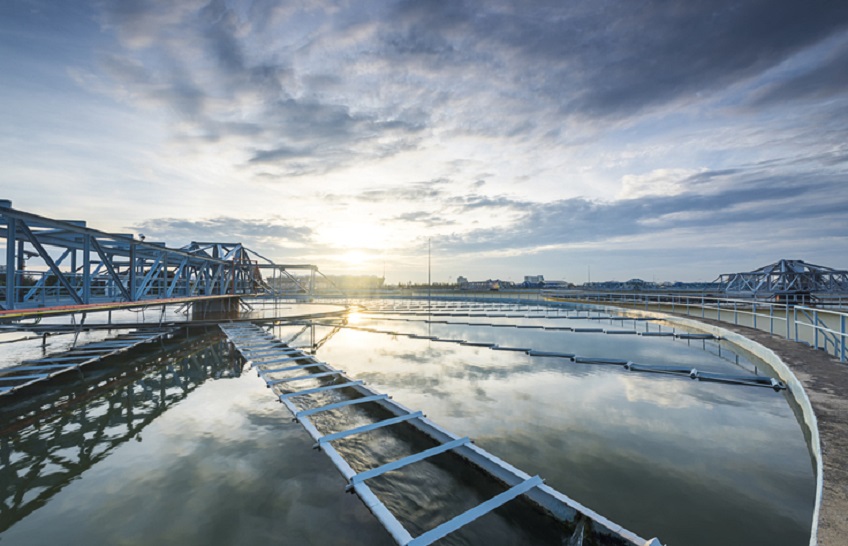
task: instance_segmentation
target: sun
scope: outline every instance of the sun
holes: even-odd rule
[[[345,253],[340,256],[341,261],[351,266],[359,266],[364,264],[368,261],[369,257],[365,252],[357,250],[352,250]]]

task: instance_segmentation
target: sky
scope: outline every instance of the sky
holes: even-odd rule
[[[385,275],[387,283],[426,281],[430,243],[433,282],[493,278],[521,281],[526,274],[574,282],[609,280],[710,281],[722,273],[749,271],[786,257],[848,270],[848,2],[837,0],[451,1],[93,0],[3,0],[0,4],[0,198],[12,200],[14,208],[54,218],[81,220],[100,230],[139,234],[177,248],[194,240],[240,242],[279,263],[312,263],[328,274]]]

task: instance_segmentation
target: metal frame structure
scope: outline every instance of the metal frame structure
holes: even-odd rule
[[[270,294],[274,291],[262,277],[262,269],[277,271],[290,276],[285,269],[308,269],[312,271],[310,286],[299,285],[300,291],[311,296],[317,267],[312,265],[279,265],[246,248],[240,243],[218,243],[194,242],[182,248],[170,248],[160,242],[147,242],[130,234],[109,233],[86,227],[86,222],[57,220],[13,209],[11,201],[0,199],[0,236],[5,239],[5,270],[0,277],[0,308],[8,310],[80,305],[108,302],[137,302],[168,299]],[[27,260],[32,258],[39,264],[38,269],[27,269]]]
[[[562,523],[573,523],[582,517],[590,518],[592,531],[608,538],[609,543],[636,546],[661,546],[658,539],[647,540],[623,528],[545,484],[541,478],[527,474],[473,444],[468,437],[459,437],[426,418],[421,412],[410,410],[384,394],[376,391],[311,355],[295,349],[255,324],[247,323],[220,323],[219,327],[242,356],[255,367],[266,384],[316,442],[314,447],[324,452],[347,481],[345,490],[355,492],[397,543],[406,546],[425,546],[433,543],[514,499],[522,495]],[[502,492],[474,507],[414,537],[387,505],[380,500],[368,484],[370,479],[447,452],[452,452],[505,488]],[[334,446],[333,441],[401,423],[411,426],[413,434],[427,436],[435,445],[429,448],[358,473]],[[327,434],[321,433],[309,416],[317,413],[344,408],[359,404],[376,404],[392,416],[385,419],[357,427]],[[291,399],[343,389],[356,393],[355,397],[342,396],[339,401],[303,410]],[[280,364],[283,360],[301,362],[281,368],[268,368]],[[301,374],[275,379],[270,375],[285,372]],[[291,389],[283,392],[277,390],[282,383]],[[316,383],[310,380],[326,378],[332,381]],[[306,386],[299,385],[303,381],[310,381]]]
[[[806,263],[802,260],[782,259],[778,261],[750,272],[726,274],[722,274],[717,281],[724,292],[731,294],[747,294],[754,295],[786,293],[829,293],[848,292],[848,271]]]

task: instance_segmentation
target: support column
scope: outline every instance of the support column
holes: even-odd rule
[[[82,295],[84,303],[87,304],[91,303],[91,255],[90,257],[91,250],[90,235],[83,235],[83,291]]]
[[[6,309],[10,310],[15,308],[16,298],[16,279],[17,263],[16,258],[17,220],[12,218],[6,217],[7,232],[6,245],[6,296],[5,305]],[[8,202],[10,207],[12,202]]]
[[[130,301],[137,301],[137,296],[135,291],[136,279],[136,245],[132,243],[130,244],[129,261],[128,283],[127,290],[131,299]]]
[[[210,300],[201,300],[192,303],[191,314],[193,320],[219,320],[235,318],[239,317],[240,307],[240,296],[232,296],[230,297],[218,298]]]

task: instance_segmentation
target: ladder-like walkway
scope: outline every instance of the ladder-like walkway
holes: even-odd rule
[[[138,346],[170,337],[175,332],[174,328],[139,329],[113,338],[80,346],[65,352],[55,354],[42,358],[23,361],[21,365],[0,369],[0,397],[13,394],[28,387],[48,381],[56,377],[72,371],[80,372],[84,367],[101,361],[106,358],[128,351]]]
[[[530,476],[473,444],[468,437],[458,437],[429,420],[419,411],[413,411],[390,399],[388,395],[377,392],[313,356],[291,347],[259,327],[248,323],[228,323],[219,326],[243,357],[254,366],[269,388],[273,388],[281,401],[316,442],[315,446],[326,454],[347,481],[346,490],[355,492],[386,529],[398,544],[420,546],[433,543],[514,499],[524,496],[535,505],[567,525],[581,514],[593,520],[593,531],[608,536],[610,543],[634,546],[661,546],[657,539],[647,541],[611,522],[543,483],[539,476]],[[369,480],[446,452],[454,453],[495,481],[505,485],[506,489],[488,500],[414,537],[369,486]],[[409,424],[416,434],[427,438],[436,446],[357,473],[332,442],[401,423]],[[393,416],[349,429],[325,434],[319,431],[311,417],[328,411],[354,407],[362,404],[377,404]],[[294,404],[293,398],[310,397],[332,392],[339,394],[338,401],[305,409]],[[304,381],[316,386],[297,388]]]

